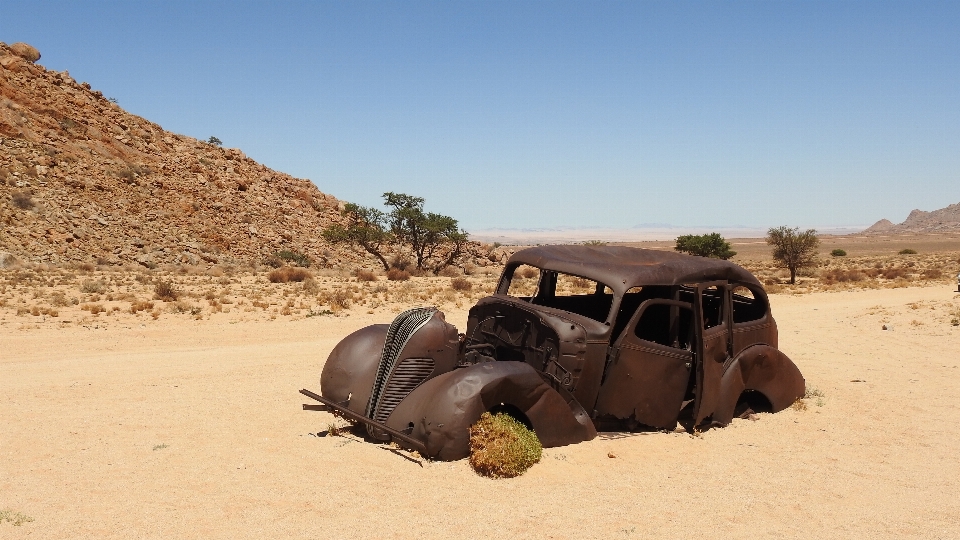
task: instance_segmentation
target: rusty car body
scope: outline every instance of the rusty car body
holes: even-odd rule
[[[797,366],[778,349],[777,326],[761,283],[750,272],[728,261],[639,248],[577,245],[532,247],[517,252],[508,260],[495,292],[471,307],[463,335],[434,308],[415,308],[402,313],[391,324],[373,325],[350,334],[334,348],[322,370],[319,395],[304,389],[300,392],[323,404],[303,407],[326,409],[365,427],[370,438],[398,443],[433,459],[454,460],[468,456],[468,429],[485,411],[505,411],[533,429],[545,448],[590,440],[600,431],[675,429],[679,421],[690,430],[725,425],[745,409],[778,412],[804,396],[805,382]]]

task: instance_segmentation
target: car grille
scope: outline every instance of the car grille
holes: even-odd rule
[[[411,308],[397,316],[388,329],[370,398],[365,411],[365,417],[382,422],[388,418],[400,401],[432,373],[434,365],[432,359],[409,359],[398,363],[398,357],[407,343],[417,331],[429,322],[437,308]],[[385,440],[386,435],[368,425],[368,433],[376,439]]]

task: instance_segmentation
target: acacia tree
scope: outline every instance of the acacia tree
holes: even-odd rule
[[[398,242],[408,244],[415,256],[417,269],[437,271],[456,262],[462,254],[468,237],[467,233],[461,230],[456,219],[442,214],[423,212],[424,198],[400,193],[387,192],[382,195],[386,206],[394,208],[387,215],[390,232]],[[439,256],[443,248],[447,248],[446,256],[438,259],[433,266],[428,268],[430,261]]]
[[[388,222],[386,214],[378,209],[360,206],[353,203],[347,203],[341,213],[347,218],[347,225],[333,225],[323,230],[321,234],[329,242],[333,244],[351,244],[358,245],[378,259],[386,272],[390,267],[383,253],[383,247],[393,241],[394,237],[388,229]]]
[[[796,274],[799,269],[815,265],[817,252],[820,242],[815,229],[809,229],[802,232],[797,228],[791,228],[784,226],[768,229],[766,240],[768,244],[774,246],[773,255],[774,260],[781,268],[787,268],[790,272],[790,283],[795,284]]]
[[[736,251],[731,251],[729,243],[718,233],[710,233],[712,234],[694,235],[683,235],[676,238],[675,251],[683,252],[698,256],[716,258],[726,260],[736,255]]]

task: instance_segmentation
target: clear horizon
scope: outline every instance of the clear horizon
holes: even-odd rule
[[[381,2],[36,2],[5,8],[0,28],[2,42],[28,42],[42,52],[41,64],[87,82],[128,110],[172,131],[202,139],[214,136],[270,167],[312,181],[323,191],[348,201],[379,206],[385,190],[424,196],[427,209],[456,217],[465,229],[629,228],[650,223],[679,227],[758,228],[781,225],[828,228],[864,226],[883,218],[900,223],[912,209],[935,210],[960,201],[960,5],[948,2],[641,2],[637,3]]]

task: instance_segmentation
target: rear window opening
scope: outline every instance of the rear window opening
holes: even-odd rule
[[[741,285],[737,285],[732,292],[732,306],[734,323],[743,323],[758,320],[765,316],[767,309],[767,305],[760,295],[755,293],[750,289]]]

